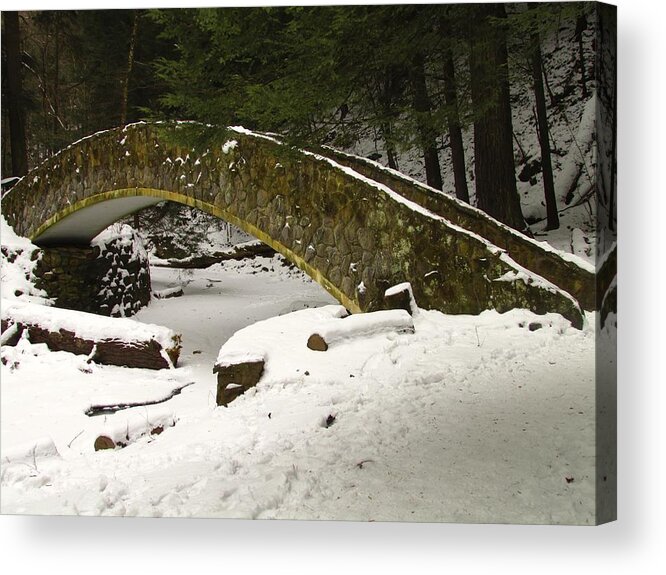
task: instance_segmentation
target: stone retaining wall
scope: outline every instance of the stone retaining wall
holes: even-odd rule
[[[127,317],[133,315],[150,302],[151,294],[151,286],[148,259],[144,252],[136,250],[133,243],[122,237],[116,237],[92,246],[84,247],[43,247],[35,268],[36,286],[44,291],[55,300],[56,307],[65,308],[116,317]]]

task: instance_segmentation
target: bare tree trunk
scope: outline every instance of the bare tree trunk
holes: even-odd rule
[[[427,184],[432,187],[441,190],[443,186],[442,181],[435,135],[431,125],[429,125],[428,117],[431,110],[430,100],[428,94],[425,76],[425,60],[422,54],[418,54],[414,60],[410,74],[410,81],[412,88],[414,109],[417,115],[417,129],[425,164]]]
[[[517,191],[513,152],[512,127],[508,70],[508,57],[505,32],[498,22],[507,17],[503,4],[478,4],[470,6],[472,17],[470,27],[471,42],[470,50],[471,88],[474,120],[475,170],[477,206],[500,221],[518,230],[524,231],[527,227],[524,220]]]
[[[382,124],[381,129],[384,138],[386,149],[388,164],[389,167],[395,170],[399,169],[397,160],[397,156],[394,145],[392,139],[392,130],[390,122],[386,122]]]
[[[58,149],[58,127],[60,120],[60,19],[57,12],[54,12],[55,17],[53,21],[53,26],[55,38],[55,52],[53,56],[54,60],[53,73],[53,100],[51,104],[53,115],[52,129],[53,131],[53,143],[51,147],[54,152]],[[44,70],[44,77],[48,76],[46,70]]]
[[[60,35],[59,30],[60,24],[60,20],[58,16],[58,12],[55,12],[54,26],[55,42],[53,92],[53,136],[54,142],[56,142],[59,123],[60,105],[60,90],[59,86],[60,64]]]
[[[554,185],[548,125],[542,70],[543,70],[539,34],[532,34],[532,48],[531,61],[536,103],[537,121],[541,154],[544,192],[547,214],[547,229],[552,230],[560,228]]]
[[[3,12],[4,25],[4,32],[3,37],[7,63],[7,76],[6,80],[7,92],[7,101],[10,129],[10,137],[12,164],[12,171],[14,176],[21,176],[26,175],[28,168],[25,121],[22,99],[22,92],[20,38],[20,32],[18,12]]]
[[[402,71],[395,66],[388,66],[385,71],[383,81],[380,83],[378,92],[379,110],[382,116],[382,121],[380,126],[380,130],[385,143],[388,163],[389,167],[398,171],[399,168],[395,143],[393,139],[393,128],[395,119],[398,114],[395,108],[395,103],[399,93],[400,78],[404,75],[404,71]]]
[[[445,103],[447,108],[447,121],[450,141],[456,197],[469,204],[469,195],[466,175],[465,158],[459,114],[454,63],[450,46],[447,42],[443,50],[443,66]],[[451,37],[450,26],[446,18],[442,18],[440,22],[442,35]]]
[[[134,63],[134,55],[138,33],[139,14],[138,10],[133,10],[132,15],[132,26],[129,45],[128,58],[128,62],[125,77],[123,81],[123,89],[121,103],[121,109],[120,122],[121,126],[125,126],[127,122],[127,116],[129,93],[129,82]]]
[[[588,92],[586,84],[586,76],[584,52],[583,39],[583,33],[587,26],[587,21],[584,12],[581,11],[577,19],[575,34],[576,39],[578,40],[579,56],[579,63],[581,76],[582,94],[584,100],[588,99]]]

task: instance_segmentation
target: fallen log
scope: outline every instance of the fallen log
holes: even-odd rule
[[[391,287],[386,290],[384,296],[388,309],[403,309],[413,316],[418,315],[418,307],[412,291],[411,283],[405,282]]]
[[[223,354],[219,356],[214,367],[213,372],[217,374],[217,388],[216,403],[221,406],[225,406],[252,387],[256,386],[264,372],[265,358],[264,353],[239,353]]]
[[[177,419],[174,414],[168,411],[152,414],[148,420],[145,415],[130,417],[126,419],[115,419],[108,423],[102,433],[95,438],[94,445],[95,451],[110,449],[122,448],[148,435],[153,436],[159,435],[166,429],[176,425]]]
[[[187,387],[194,384],[194,381],[173,389],[168,395],[157,399],[140,402],[131,402],[107,404],[93,404],[83,413],[90,417],[112,414],[123,410],[138,407],[142,407],[164,403],[178,395]]]
[[[204,269],[218,263],[232,260],[253,259],[259,256],[272,257],[276,253],[274,249],[267,245],[261,242],[248,242],[246,243],[237,245],[224,251],[178,259],[179,258],[169,258],[164,262],[157,264],[160,267],[165,267],[183,269]]]
[[[393,309],[352,315],[345,318],[328,320],[319,327],[308,338],[307,347],[316,351],[327,351],[331,345],[347,340],[370,336],[379,333],[391,332],[396,333],[414,333],[414,323],[409,313],[403,309]]]
[[[21,302],[2,300],[1,328],[3,335],[7,332],[10,337],[1,338],[6,345],[15,345],[25,331],[31,343],[44,343],[53,351],[63,351],[88,356],[90,361],[103,364],[138,368],[159,369],[175,367],[180,351],[181,336],[168,328],[151,324],[145,324],[131,319],[106,317],[88,313]]]

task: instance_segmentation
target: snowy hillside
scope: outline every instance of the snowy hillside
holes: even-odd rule
[[[591,195],[595,169],[594,125],[596,106],[594,74],[594,44],[593,23],[588,21],[588,28],[583,34],[583,45],[587,66],[587,96],[582,96],[577,65],[577,44],[571,42],[575,32],[575,22],[563,22],[562,27],[544,39],[542,47],[547,88],[548,115],[556,193],[561,225],[559,230],[544,231],[546,213],[541,170],[539,166],[534,172],[528,168],[541,157],[536,122],[534,96],[530,79],[525,73],[526,61],[510,60],[513,126],[514,134],[514,155],[516,166],[517,184],[524,216],[534,234],[558,249],[578,255],[593,262],[596,233],[596,199]],[[400,171],[425,183],[425,166],[417,149],[401,151],[398,161]],[[471,204],[475,205],[474,158],[474,135],[471,124],[462,132]],[[454,195],[454,178],[448,136],[442,136],[439,142],[441,167],[444,191]],[[369,156],[379,154],[378,162],[388,164],[382,141],[369,132],[366,137],[347,150],[358,155]]]

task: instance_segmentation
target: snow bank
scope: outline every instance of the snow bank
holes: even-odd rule
[[[34,255],[39,252],[39,248],[28,239],[17,235],[12,228],[6,221],[4,216],[0,216],[0,236],[2,243],[2,260],[1,289],[2,297],[9,300],[20,299],[36,303],[51,304],[45,291],[36,288],[34,271],[38,258]]]
[[[2,449],[2,459],[3,463],[31,463],[35,464],[38,459],[50,457],[59,457],[58,451],[53,441],[50,437],[43,437],[34,441],[28,442],[18,445],[6,450]]]
[[[2,512],[7,513],[400,521],[594,523],[595,500],[595,345],[593,313],[584,331],[572,330],[562,316],[515,310],[502,314],[490,310],[477,316],[448,316],[436,311],[420,310],[413,335],[379,334],[319,353],[305,348],[306,336],[317,326],[347,313],[340,305],[298,311],[240,328],[308,302],[321,302],[314,285],[291,279],[284,267],[255,276],[220,267],[195,273],[196,295],[160,301],[140,312],[142,317],[184,333],[190,345],[181,369],[151,373],[91,364],[92,374],[81,370],[84,358],[56,352],[23,359],[18,369],[2,364],[2,446],[11,449],[34,438],[52,437],[62,457],[40,462],[37,478],[31,463],[13,465],[2,477]],[[261,383],[222,410],[214,408],[211,367],[221,345],[230,336],[223,350],[262,350],[269,359]],[[160,395],[190,381],[197,382],[165,405],[136,408],[101,417],[86,417],[83,410],[93,402],[131,400]],[[94,439],[106,431],[117,439],[136,438],[128,448],[93,453]],[[158,437],[139,434],[169,415],[166,405],[179,421]],[[177,271],[161,268],[156,276],[165,284],[177,276]],[[527,328],[534,321],[543,325],[534,332]],[[205,288],[211,276],[222,281]],[[47,375],[59,384],[44,385]]]
[[[243,361],[265,360],[267,371],[273,364],[272,359],[279,360],[296,348],[305,349],[305,342],[315,327],[325,321],[344,317],[348,315],[348,311],[341,305],[330,305],[319,308],[303,310],[284,316],[264,320],[237,331],[220,349],[214,365],[219,366],[228,366]],[[293,343],[298,340],[302,341],[302,348]],[[289,338],[285,339],[284,333],[291,333]],[[274,326],[281,326],[277,330]]]

